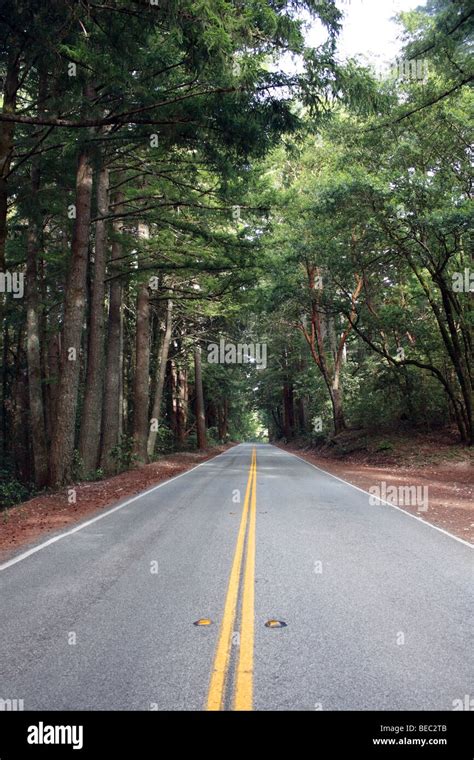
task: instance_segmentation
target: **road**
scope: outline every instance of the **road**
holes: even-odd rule
[[[474,694],[470,633],[472,621],[472,548],[389,505],[370,506],[368,494],[271,445],[242,444],[176,478],[150,490],[51,543],[3,565],[0,574],[0,699],[23,699],[25,709],[170,710],[350,710],[453,710],[453,701]],[[268,620],[284,621],[287,627],[265,627]],[[210,625],[193,625],[199,619],[210,619]]]

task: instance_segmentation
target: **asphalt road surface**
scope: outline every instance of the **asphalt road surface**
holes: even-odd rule
[[[229,710],[369,710],[448,710],[474,692],[471,636],[473,555],[470,546],[386,504],[370,505],[368,494],[270,445],[242,444],[174,479],[152,489],[44,544],[5,563],[0,569],[0,699],[24,699],[24,709],[37,710]],[[269,621],[284,621],[285,627],[264,625]],[[193,625],[200,619],[209,625]]]

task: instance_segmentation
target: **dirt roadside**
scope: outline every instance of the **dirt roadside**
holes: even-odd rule
[[[0,561],[6,560],[12,553],[42,537],[68,527],[112,506],[119,501],[178,475],[213,457],[231,448],[234,443],[215,447],[202,452],[183,452],[174,454],[149,464],[100,481],[75,483],[60,491],[41,494],[27,501],[9,508],[0,513]],[[71,489],[75,489],[75,503],[69,503],[68,496]]]
[[[389,446],[385,440],[372,438],[370,446],[358,445],[352,450],[335,452],[327,449],[316,450],[296,444],[277,444],[284,450],[294,453],[321,468],[367,491],[372,487],[384,483],[388,486],[427,486],[429,495],[428,510],[420,514],[416,506],[400,505],[403,509],[474,544],[474,471],[471,451],[435,437],[416,438],[391,440]],[[76,494],[76,503],[68,502],[68,489],[39,495],[25,502],[0,512],[0,561],[4,561],[15,552],[40,538],[74,525],[126,498],[182,473],[230,448],[228,444],[202,452],[184,452],[175,454],[148,465],[99,481],[73,484]]]
[[[283,450],[296,454],[324,470],[353,484],[366,491],[385,482],[386,491],[391,487],[427,487],[428,507],[426,511],[419,511],[418,506],[395,502],[401,508],[469,542],[474,544],[474,469],[472,465],[472,452],[465,448],[440,440],[436,435],[408,440],[392,440],[386,449],[381,442],[352,451],[336,453],[327,450],[322,451],[301,447],[296,444],[278,444]]]

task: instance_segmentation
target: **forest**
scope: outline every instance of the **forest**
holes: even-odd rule
[[[341,60],[337,46],[344,15],[333,0],[46,0],[1,0],[0,11],[0,509],[46,488],[55,489],[79,480],[98,480],[155,460],[169,452],[204,449],[230,441],[305,439],[311,446],[352,429],[454,430],[459,442],[469,447],[473,442],[472,341],[474,280],[472,208],[473,4],[432,0],[400,15],[404,56],[382,75],[357,60]],[[304,35],[308,18],[318,22],[326,34],[323,44],[310,48]]]

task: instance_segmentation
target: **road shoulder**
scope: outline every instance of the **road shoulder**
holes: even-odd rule
[[[361,462],[350,458],[341,459],[323,455],[293,443],[275,443],[276,446],[284,451],[295,454],[325,471],[371,493],[371,489],[379,489],[383,498],[383,493],[410,488],[426,489],[428,496],[427,509],[420,512],[418,504],[400,503],[400,497],[392,502],[400,508],[470,543],[474,543],[474,476],[472,468],[450,462],[433,465],[415,466],[407,461],[407,466],[366,461]]]
[[[104,511],[121,501],[177,476],[230,449],[234,444],[227,444],[208,449],[202,452],[182,452],[161,458],[155,462],[99,481],[74,483],[59,491],[43,493],[27,501],[9,508],[0,513],[0,561],[5,561],[19,550],[26,548],[35,543],[38,539],[47,538],[86,519]]]

